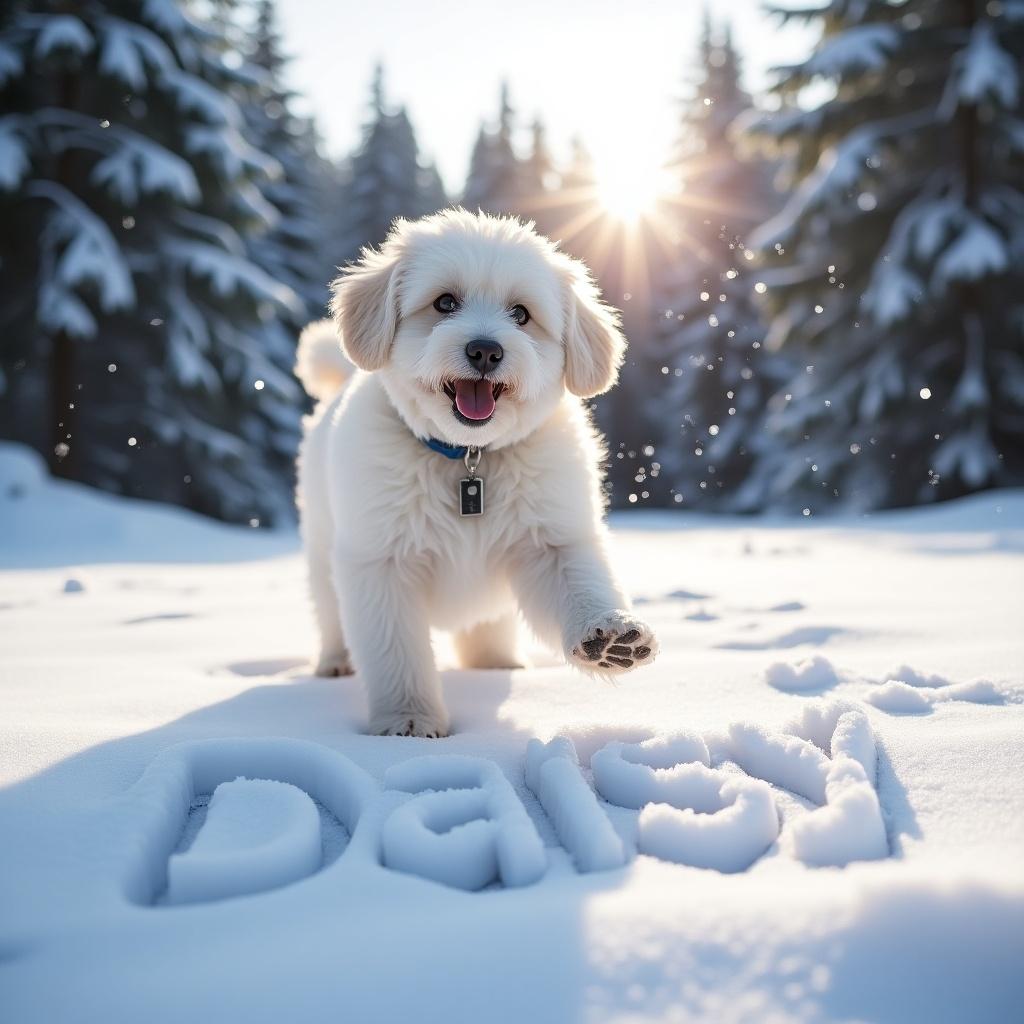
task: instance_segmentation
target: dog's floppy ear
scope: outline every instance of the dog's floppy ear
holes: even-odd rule
[[[605,392],[615,384],[625,352],[626,342],[620,328],[619,313],[601,300],[598,289],[586,268],[574,259],[569,267],[569,294],[565,334],[565,382],[568,390],[579,397],[588,398]]]
[[[398,325],[399,313],[397,292],[400,260],[399,248],[394,239],[389,239],[380,251],[365,248],[357,262],[345,268],[332,284],[331,313],[341,336],[343,348],[351,361],[361,369],[368,371],[378,370],[387,364]]]

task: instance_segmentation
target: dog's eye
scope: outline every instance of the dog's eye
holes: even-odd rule
[[[458,300],[450,293],[444,293],[435,299],[433,303],[434,309],[443,314],[450,314],[456,311],[459,305]]]
[[[524,326],[530,321],[530,315],[528,310],[522,304],[517,304],[510,309],[510,314],[515,323],[520,326]]]

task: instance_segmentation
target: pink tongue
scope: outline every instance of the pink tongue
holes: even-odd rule
[[[455,403],[460,413],[469,420],[485,420],[494,412],[495,402],[493,395],[493,384],[489,381],[482,379],[478,380],[456,380],[455,385]]]

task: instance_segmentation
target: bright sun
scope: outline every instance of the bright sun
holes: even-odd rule
[[[633,223],[654,212],[658,204],[670,192],[671,182],[666,171],[658,166],[642,166],[625,161],[617,162],[598,168],[597,181],[597,192],[598,200],[610,215],[624,222]]]

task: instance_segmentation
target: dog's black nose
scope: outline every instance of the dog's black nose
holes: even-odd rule
[[[465,352],[470,364],[483,375],[497,367],[503,357],[503,347],[495,341],[484,339],[470,341],[466,346]]]

